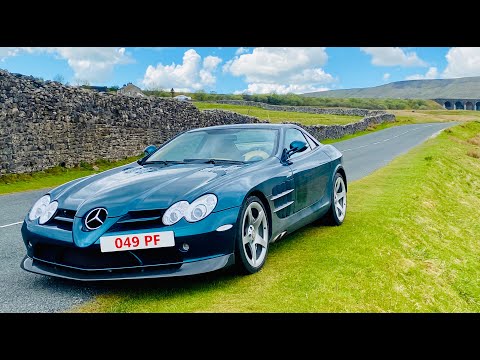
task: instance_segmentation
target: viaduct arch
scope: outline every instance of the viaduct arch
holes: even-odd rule
[[[433,100],[441,105],[444,109],[449,110],[467,110],[480,111],[480,99],[457,99],[453,98],[455,99],[433,99]]]

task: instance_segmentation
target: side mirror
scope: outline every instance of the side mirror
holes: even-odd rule
[[[154,145],[151,145],[147,146],[144,150],[144,152],[145,156],[149,156],[154,153],[157,149],[158,148]]]
[[[290,151],[289,149],[290,155],[291,155],[298,152],[302,152],[306,150],[307,149],[307,145],[305,142],[301,141],[293,141],[290,145]]]
[[[294,141],[290,144],[290,148],[289,150],[285,149],[283,151],[281,161],[285,164],[290,164],[292,163],[288,160],[290,156],[296,153],[305,151],[307,148],[307,143],[302,141]]]
[[[144,150],[144,156],[136,162],[139,163],[137,164],[143,165],[143,164],[149,156],[153,154],[157,149],[158,148],[154,145],[148,145]]]

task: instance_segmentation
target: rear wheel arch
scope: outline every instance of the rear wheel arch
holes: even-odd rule
[[[335,171],[332,175],[332,181],[334,178],[336,173],[340,173],[344,181],[345,185],[345,190],[348,191],[348,187],[346,173],[343,167],[342,166],[338,166]]]

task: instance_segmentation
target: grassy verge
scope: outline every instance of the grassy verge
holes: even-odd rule
[[[8,193],[54,187],[72,180],[82,177],[101,172],[114,167],[130,163],[138,159],[140,157],[132,157],[121,161],[113,162],[102,160],[98,160],[93,164],[82,163],[80,166],[72,168],[65,168],[58,166],[54,168],[39,172],[28,174],[11,174],[0,176],[0,194],[4,194]]]
[[[108,285],[111,291],[72,311],[92,312],[372,312],[480,312],[480,269],[479,264],[480,247],[480,194],[480,122],[469,122],[447,130],[367,177],[351,184],[349,188],[349,208],[345,223],[339,227],[331,227],[315,224],[304,228],[271,247],[266,267],[258,273],[250,276],[237,276],[228,271],[190,278],[161,280]]]
[[[263,120],[267,120],[273,123],[290,122],[296,122],[305,125],[313,125],[320,124],[324,125],[341,124],[346,124],[358,121],[363,117],[357,116],[335,115],[315,114],[294,112],[276,111],[262,109],[257,107],[225,104],[221,104],[200,102],[194,102],[195,106],[201,110],[210,109],[218,109],[231,111],[246,115],[253,116]]]

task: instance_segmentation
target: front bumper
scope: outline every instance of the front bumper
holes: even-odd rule
[[[180,276],[198,274],[213,271],[234,264],[234,248],[238,208],[232,208],[217,213],[213,213],[207,218],[197,223],[189,224],[185,222],[168,227],[137,230],[129,230],[129,233],[172,230],[175,235],[175,245],[172,247],[101,253],[98,238],[91,246],[79,247],[73,240],[74,233],[60,229],[39,225],[33,222],[25,221],[22,227],[22,236],[27,250],[27,254],[20,264],[22,269],[39,274],[86,281],[95,280],[113,280]],[[233,224],[230,229],[223,231],[216,231],[219,227],[226,224]],[[185,250],[184,244],[188,244],[188,250]],[[116,233],[109,233],[105,235],[113,235]]]
[[[32,273],[82,281],[126,280],[129,279],[142,279],[194,275],[214,271],[234,264],[234,254],[229,254],[212,258],[190,262],[176,264],[142,267],[119,269],[108,269],[89,271],[81,269],[63,266],[33,259],[26,255],[21,263],[21,268]]]

